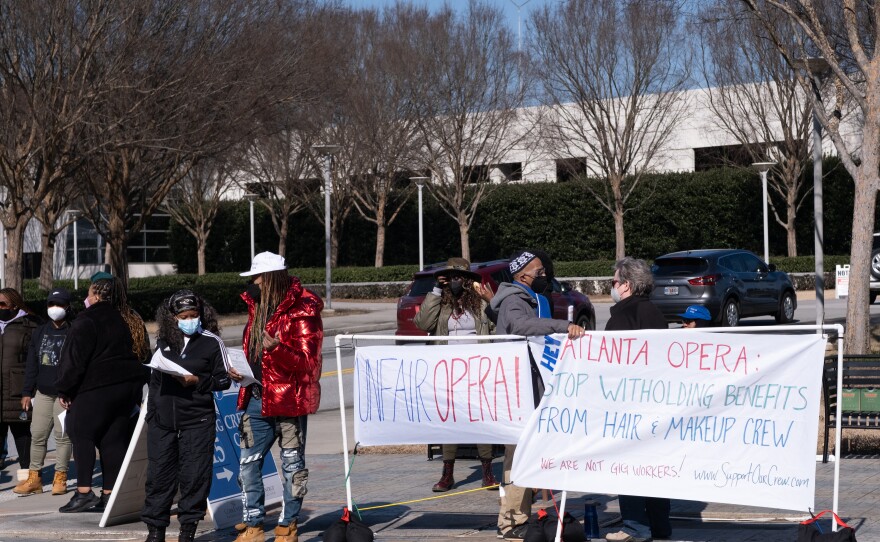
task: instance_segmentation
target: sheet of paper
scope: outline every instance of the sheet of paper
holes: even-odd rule
[[[188,376],[193,374],[176,363],[164,357],[161,351],[157,350],[153,356],[148,366],[161,372],[177,376]]]
[[[229,364],[244,378],[238,383],[242,387],[246,387],[257,382],[242,349],[228,348],[228,358]]]
[[[65,435],[65,423],[67,412],[67,410],[63,410],[58,416],[59,423],[60,423],[62,437],[63,436]]]

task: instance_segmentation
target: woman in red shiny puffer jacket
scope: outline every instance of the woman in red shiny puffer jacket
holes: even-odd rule
[[[258,311],[259,305],[254,298],[261,294],[252,288],[242,294],[242,298],[248,306],[249,316],[243,335],[243,349],[257,380],[262,383],[262,412],[262,416],[300,416],[316,413],[320,400],[320,385],[319,380],[322,369],[322,356],[323,330],[321,316],[323,302],[318,296],[302,287],[298,278],[289,276],[289,286],[281,302],[263,325]],[[252,395],[252,386],[239,390],[238,409],[244,411]],[[265,273],[258,276],[255,282],[268,278],[271,274]],[[270,348],[265,348],[266,341],[276,344]],[[256,357],[261,358],[258,365]]]

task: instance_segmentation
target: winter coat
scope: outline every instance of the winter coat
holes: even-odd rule
[[[26,369],[26,359],[31,335],[39,325],[39,321],[33,316],[25,315],[10,321],[4,328],[0,337],[0,399],[0,419],[3,423],[18,422],[21,411],[21,401]]]
[[[61,328],[55,327],[54,322],[47,322],[38,327],[34,333],[32,333],[27,356],[25,379],[22,394],[33,398],[38,389],[42,395],[57,396],[55,385],[60,357],[60,353],[70,328],[70,321],[62,320]]]
[[[611,316],[605,327],[605,331],[652,329],[668,329],[668,324],[661,311],[645,296],[630,296],[613,305],[610,309]]]
[[[129,327],[118,310],[108,302],[103,301],[92,305],[80,313],[72,323],[67,338],[61,352],[61,359],[58,369],[58,376],[55,383],[59,396],[68,399],[74,399],[78,393],[130,381],[146,382],[150,371],[137,360],[132,348],[133,342]]]
[[[567,321],[548,318],[538,318],[536,311],[538,303],[519,283],[500,283],[497,291],[490,304],[490,308],[499,314],[496,326],[496,334],[505,335],[540,336],[557,333],[567,333],[569,324]]]
[[[449,335],[448,322],[452,312],[452,306],[441,304],[441,295],[435,292],[428,292],[413,321],[416,326],[432,335],[440,336]],[[488,335],[494,333],[494,325],[486,314],[487,303],[482,300],[480,313],[474,316],[477,335]]]
[[[202,330],[188,339],[181,353],[175,352],[164,339],[157,340],[157,348],[165,358],[179,365],[199,378],[195,386],[184,386],[175,378],[169,374],[154,370],[151,375],[147,417],[147,421],[169,430],[176,430],[208,424],[213,426],[215,419],[215,408],[212,392],[229,389],[231,382],[227,372],[228,362],[228,354],[221,338],[211,332]]]
[[[322,366],[323,329],[321,315],[324,303],[317,295],[303,288],[298,278],[292,276],[287,294],[275,311],[269,318],[265,328],[269,335],[280,337],[280,344],[270,350],[263,349],[261,359],[261,392],[262,399],[261,414],[266,417],[282,416],[292,417],[316,413],[320,400],[320,378]],[[243,334],[243,349],[247,357],[251,355],[249,346],[252,340],[261,342],[263,330],[252,330],[255,313],[255,301],[245,292],[241,297],[248,306],[249,319]],[[245,410],[252,394],[253,385],[241,389],[238,398],[238,410]]]

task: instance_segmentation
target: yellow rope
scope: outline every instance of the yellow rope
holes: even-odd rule
[[[329,372],[324,372],[321,374],[321,378],[325,378],[332,377],[337,375],[338,371],[327,371]],[[342,370],[342,374],[344,375],[346,374],[350,374],[354,372],[354,368],[348,368]]]
[[[401,502],[375,506],[364,508],[357,508],[361,511],[366,511],[409,504],[432,500],[470,493],[478,491],[494,489],[499,486],[495,485],[448,494]]]

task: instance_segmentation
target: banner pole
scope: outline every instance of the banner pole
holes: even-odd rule
[[[342,365],[340,339],[350,337],[345,335],[336,335],[335,341],[336,358],[340,416],[344,464],[344,470],[347,505],[348,509],[352,511],[352,502],[350,476],[350,465],[348,457],[348,448],[347,429],[345,411]]]
[[[836,406],[835,449],[834,481],[833,490],[833,499],[832,508],[834,513],[838,514],[840,469],[841,457],[841,429],[842,401],[840,400],[843,387],[843,336],[844,332],[842,324],[835,324],[837,331],[837,363],[838,367],[837,374],[837,390],[838,398]],[[832,531],[835,532],[839,529],[835,520],[832,524]]]
[[[563,519],[565,511],[567,496],[567,491],[563,490],[562,492],[560,504],[558,512],[557,525],[556,533],[554,542],[560,542],[563,529]]]

